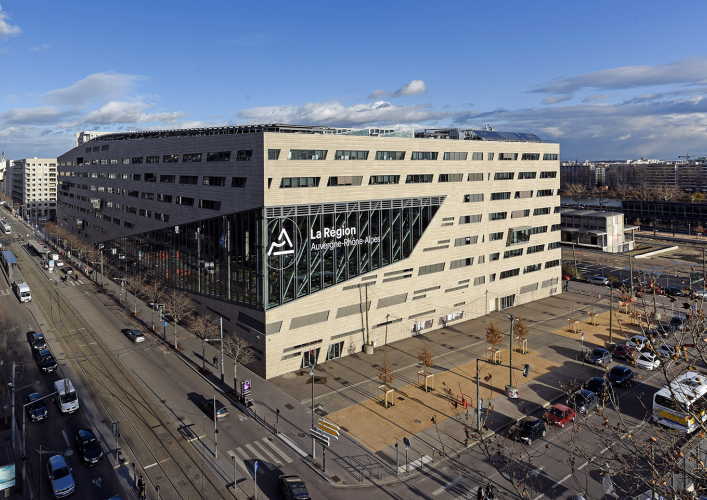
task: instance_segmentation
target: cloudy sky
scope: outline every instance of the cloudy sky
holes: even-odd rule
[[[688,1],[671,6],[655,1],[568,2],[564,1],[452,2],[268,2],[128,0],[117,2],[6,0],[0,7],[0,144],[8,158],[54,157],[72,148],[75,132],[83,130],[112,131],[279,122],[355,127],[374,126],[479,128],[489,124],[499,130],[529,132],[560,143],[562,159],[676,158],[685,154],[707,154],[707,43],[703,43],[706,2]]]

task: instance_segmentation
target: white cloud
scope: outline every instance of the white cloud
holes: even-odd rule
[[[28,50],[31,51],[45,50],[50,48],[51,47],[47,44],[43,44],[32,48]]]
[[[90,112],[74,120],[58,124],[61,127],[75,127],[86,124],[95,125],[130,124],[158,122],[173,123],[185,114],[181,112],[163,112],[149,113],[146,111],[155,105],[141,102],[115,101],[110,101],[98,109]]]
[[[6,19],[9,19],[9,17],[6,13],[2,11],[2,7],[0,5],[0,39],[6,39],[11,36],[17,36],[22,33],[22,29],[15,25],[11,25],[7,23]]]
[[[562,95],[560,96],[550,96],[545,98],[542,102],[542,104],[547,105],[555,104],[563,102],[569,100],[573,96],[569,95]]]
[[[121,98],[131,90],[142,77],[138,75],[129,75],[117,73],[98,73],[92,74],[68,87],[51,91],[39,96],[42,100],[50,104],[70,106],[82,106],[96,99],[112,99]]]
[[[595,94],[585,97],[582,102],[585,103],[589,103],[596,102],[607,99],[613,96],[613,94],[608,94],[598,95]]]
[[[76,111],[68,111],[52,106],[20,109],[10,109],[0,114],[0,120],[7,124],[14,125],[39,125],[54,124],[58,121],[76,114]]]
[[[632,134],[629,133],[619,137],[616,139],[614,140],[623,141],[624,141],[631,138]]]
[[[367,97],[371,100],[376,100],[384,98],[394,98],[408,96],[422,95],[426,93],[427,89],[423,80],[413,80],[408,84],[404,85],[399,89],[389,93],[383,90],[376,90]]]
[[[259,107],[241,110],[235,114],[238,118],[246,120],[250,123],[283,123],[312,124],[350,127],[374,124],[417,123],[448,118],[456,114],[452,111],[432,111],[429,105],[397,106],[385,101],[377,101],[373,103],[359,104],[347,107],[335,100],[323,103],[308,103],[300,106],[292,105]]]

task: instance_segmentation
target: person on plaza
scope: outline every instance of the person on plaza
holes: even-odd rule
[[[214,356],[212,361],[212,365],[215,367],[219,366],[218,365],[218,357],[216,356]]]
[[[139,495],[139,497],[141,500],[145,498],[146,487],[143,478],[142,474],[138,479],[137,484],[137,488]]]

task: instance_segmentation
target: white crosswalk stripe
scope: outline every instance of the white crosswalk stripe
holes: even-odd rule
[[[250,444],[246,444],[245,447],[253,454],[251,458],[257,458],[260,463],[261,461],[265,465],[271,470],[275,470],[275,467],[266,460],[262,458],[262,454],[255,450],[255,448]]]
[[[259,442],[255,442],[255,445],[262,450],[263,453],[270,459],[269,462],[279,464],[277,465],[282,465],[282,462],[271,453],[264,446],[264,445]]]
[[[232,450],[228,450],[227,453],[230,456],[234,458],[237,464],[244,472],[248,473],[250,472],[248,468],[245,465],[242,459],[235,454]]]
[[[0,290],[0,296],[10,295],[11,293],[11,291],[7,289],[3,289],[5,290]]]
[[[240,446],[236,450],[242,457],[245,460],[251,460],[257,457],[249,456],[248,456]],[[260,472],[262,476],[266,472],[261,468],[259,468],[259,474]],[[252,465],[246,470],[251,471],[252,471]],[[248,446],[250,445],[246,445],[246,447]]]
[[[277,453],[282,457],[285,462],[289,464],[293,461],[288,455],[274,444],[270,439],[271,438],[263,438],[263,442],[264,442],[269,446]]]

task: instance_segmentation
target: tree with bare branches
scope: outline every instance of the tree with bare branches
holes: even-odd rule
[[[234,332],[229,332],[224,334],[224,351],[233,359],[234,367],[234,391],[237,391],[237,369],[238,365],[247,365],[255,360],[254,352],[251,344]]]
[[[581,184],[570,184],[565,187],[565,194],[571,197],[579,207],[581,199],[585,198],[587,193],[587,187]]]
[[[643,183],[638,186],[634,188],[634,192],[638,200],[646,200],[648,201],[652,199],[654,195],[652,187],[645,183]]]
[[[434,366],[434,359],[433,355],[428,346],[427,342],[424,341],[423,348],[418,351],[417,359],[423,367],[423,375],[425,382],[424,388],[427,393],[428,390],[427,382],[429,373],[428,369]]]
[[[158,279],[154,279],[146,284],[142,291],[151,304],[152,314],[152,330],[156,332],[154,318],[157,305],[164,299],[166,286],[165,281]]]
[[[189,323],[190,330],[195,336],[201,340],[202,346],[202,372],[206,373],[205,362],[205,345],[208,340],[214,340],[219,330],[219,321],[214,317],[210,315],[197,315]]]
[[[503,336],[499,328],[494,325],[493,320],[489,325],[486,330],[486,339],[489,344],[496,350],[503,340]]]
[[[167,298],[166,302],[169,314],[171,315],[174,321],[174,332],[175,340],[174,342],[175,350],[179,350],[178,345],[177,331],[179,322],[189,317],[193,312],[195,308],[193,301],[185,292],[174,290],[167,294]]]
[[[682,196],[682,191],[674,187],[666,185],[659,185],[654,187],[653,193],[655,198],[659,201],[672,201]]]
[[[137,306],[138,294],[145,289],[147,282],[143,276],[139,274],[134,274],[127,277],[126,285],[133,294],[134,298],[134,310],[133,314],[137,317]]]

